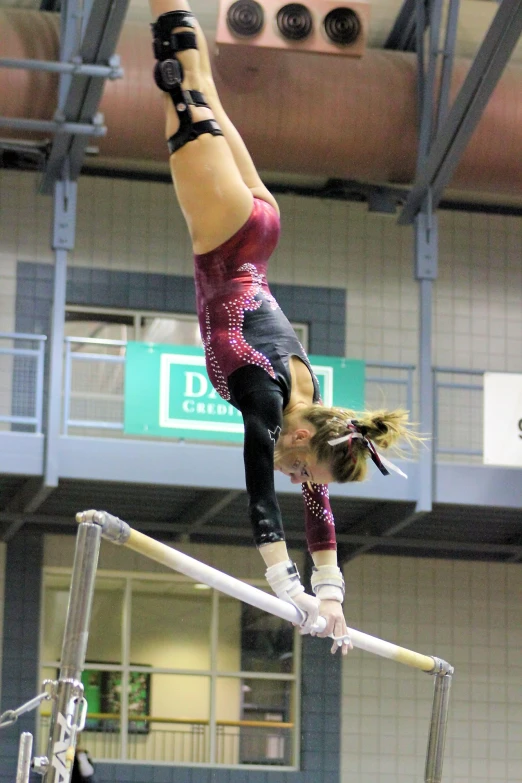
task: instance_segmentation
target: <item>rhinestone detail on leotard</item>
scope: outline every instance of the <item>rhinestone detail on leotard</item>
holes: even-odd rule
[[[324,518],[328,524],[334,525],[334,517],[330,509],[324,507],[319,501],[315,499],[314,495],[319,495],[326,499],[329,498],[328,486],[324,484],[306,483],[302,485],[302,493],[305,504],[308,509],[315,518]]]
[[[228,337],[233,351],[246,363],[258,366],[265,370],[271,377],[275,379],[275,372],[268,358],[262,353],[253,348],[245,339],[243,333],[244,314],[248,311],[254,311],[262,307],[263,299],[254,299],[261,291],[263,274],[259,274],[254,264],[247,263],[238,268],[238,272],[246,271],[250,273],[253,282],[246,293],[223,304],[228,314]],[[278,306],[272,296],[269,304],[273,308]]]
[[[209,307],[205,307],[205,335],[202,335],[202,340],[207,360],[212,370],[213,376],[213,383],[219,395],[228,402],[231,397],[226,379],[222,371],[219,363],[211,345],[211,328]]]

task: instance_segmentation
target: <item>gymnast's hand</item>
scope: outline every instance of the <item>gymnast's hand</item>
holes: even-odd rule
[[[301,635],[307,634],[311,633],[312,626],[316,624],[320,611],[320,602],[317,597],[310,595],[305,592],[302,592],[292,597],[292,602],[305,614],[305,618],[299,626],[299,631]]]
[[[331,653],[335,654],[340,648],[342,655],[346,655],[354,647],[349,639],[348,631],[343,612],[342,604],[338,601],[332,600],[324,600],[320,602],[319,611],[319,615],[325,618],[326,624],[325,629],[316,635],[321,638],[325,638],[332,635],[335,640],[331,648]]]

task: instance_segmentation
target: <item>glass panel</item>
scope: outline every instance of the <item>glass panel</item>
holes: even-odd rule
[[[122,623],[125,581],[121,579],[97,576],[96,587],[93,599],[89,636],[86,659],[87,663],[104,663],[121,664],[122,632],[121,627]]]
[[[65,316],[65,336],[81,338],[95,338],[105,340],[122,340],[126,341],[135,340],[134,313],[112,312],[67,309]],[[73,343],[72,351],[79,351],[121,355],[123,348],[115,346],[91,345],[83,345],[79,343]]]
[[[217,667],[219,671],[237,672],[241,670],[241,604],[238,600],[220,594],[218,603],[219,611],[218,639],[217,654]]]
[[[124,588],[125,582],[120,579],[103,578],[97,577],[93,599],[87,653],[87,661],[110,663],[121,663],[121,624]],[[43,606],[42,661],[60,661],[70,589],[71,575],[52,575],[45,576]]]
[[[249,605],[236,602],[239,615],[235,620],[239,631],[241,652],[239,670],[245,671],[288,673],[293,673],[293,661],[294,630],[292,625],[285,621]],[[229,617],[223,618],[222,603],[220,598],[220,626],[225,622],[226,634],[231,632]],[[230,611],[227,603],[226,614]],[[234,639],[239,635],[237,630]]]
[[[173,316],[156,317],[152,316],[145,316],[141,318],[141,331],[140,340],[155,343],[163,343],[175,345],[202,346],[202,342],[200,334],[198,322],[196,317],[186,316]]]
[[[130,652],[132,664],[167,668],[210,669],[211,590],[197,590],[194,583],[137,580],[132,583],[131,638]]]
[[[181,675],[171,675],[154,673],[145,677],[140,686],[131,687],[129,702],[129,715],[135,719],[129,722],[128,751],[129,760],[178,763],[201,763],[209,761],[210,678],[201,676]],[[139,707],[148,703],[148,720],[144,721],[135,720],[144,713]]]
[[[120,703],[121,681],[121,673],[113,671],[101,671],[93,669],[86,669],[82,675],[88,707],[87,717],[80,744],[88,749],[91,756],[97,759],[116,759],[121,757],[121,710]],[[113,697],[117,691],[117,698]]]
[[[240,730],[241,705],[242,699],[241,689],[242,681],[238,678],[227,678],[223,677],[216,680],[216,761],[222,764],[233,765],[239,763]]]
[[[45,575],[44,582],[42,616],[42,636],[41,659],[47,662],[60,661],[64,633],[71,578],[71,575]],[[50,676],[53,680],[57,674],[54,669]]]
[[[305,351],[308,351],[308,347],[309,329],[308,324],[292,322],[292,325],[299,340]]]
[[[218,763],[228,764],[245,764],[292,765],[292,754],[294,726],[291,720],[294,682],[267,680],[248,680],[222,677],[217,679],[216,690],[216,759]]]

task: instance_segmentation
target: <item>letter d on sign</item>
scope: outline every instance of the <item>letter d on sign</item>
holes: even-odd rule
[[[206,394],[208,386],[208,382],[205,376],[201,373],[190,371],[185,371],[185,390],[184,397],[200,397]]]

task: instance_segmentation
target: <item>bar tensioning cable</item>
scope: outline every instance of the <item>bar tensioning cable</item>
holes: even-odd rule
[[[89,510],[76,514],[77,523],[91,522],[100,525],[102,537],[116,544],[122,545],[150,559],[235,598],[295,624],[299,624],[301,620],[300,615],[296,607],[199,561],[130,527],[127,523],[104,511]],[[354,647],[432,674],[451,674],[453,669],[446,661],[407,649],[349,627],[348,633]],[[315,630],[320,633],[325,627],[325,618],[319,617]]]

